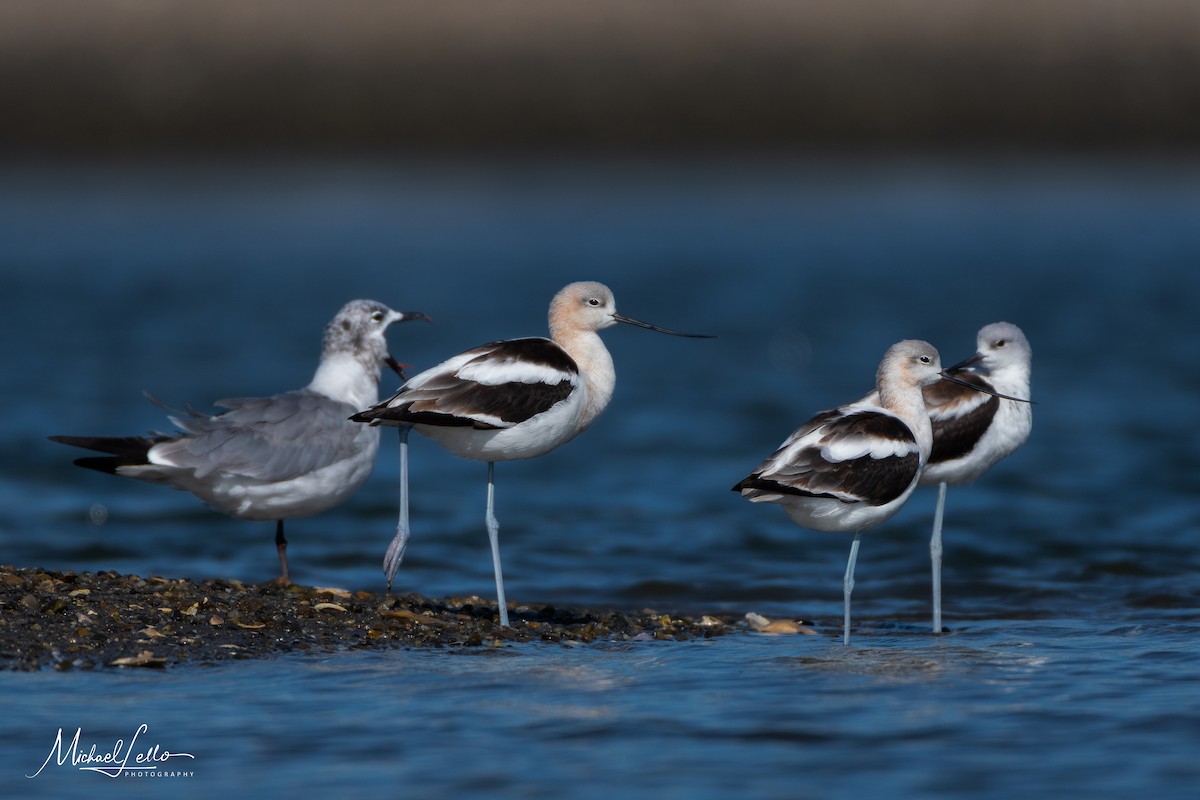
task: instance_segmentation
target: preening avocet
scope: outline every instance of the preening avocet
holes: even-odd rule
[[[216,511],[245,520],[276,520],[276,545],[281,573],[279,583],[290,583],[283,520],[317,514],[340,504],[358,490],[371,473],[378,447],[379,432],[347,421],[348,414],[377,399],[381,366],[386,362],[399,372],[401,366],[388,354],[385,331],[392,322],[429,318],[421,312],[397,312],[376,301],[356,300],[346,304],[326,327],[321,358],[313,379],[306,388],[262,398],[221,399],[214,404],[227,411],[211,415],[189,407],[169,418],[183,432],[140,437],[50,436],[55,441],[109,454],[75,460],[81,466],[189,491]]]
[[[947,484],[958,485],[974,481],[996,463],[1016,450],[1028,439],[1032,425],[1032,411],[1030,399],[1031,346],[1019,326],[1003,321],[984,326],[977,334],[977,353],[945,371],[957,381],[941,380],[924,388],[923,393],[933,432],[933,444],[930,456],[920,479],[922,485],[938,484],[938,496],[930,545],[933,601],[933,632],[942,632],[941,596],[942,526]],[[965,386],[963,381],[987,390],[993,394],[985,394]]]
[[[350,418],[356,422],[399,426],[401,445],[401,504],[397,530],[383,561],[389,589],[402,559],[410,535],[407,494],[407,432],[412,427],[460,457],[488,462],[486,524],[492,551],[500,624],[509,625],[498,544],[498,524],[494,512],[494,462],[537,457],[575,438],[598,417],[610,400],[616,383],[613,361],[597,332],[620,322],[676,336],[710,338],[661,328],[618,314],[612,292],[601,283],[577,281],[560,290],[549,305],[550,338],[526,338],[497,341],[467,351],[413,377],[393,397]]]
[[[888,348],[876,373],[877,395],[818,414],[793,432],[756,470],[732,488],[753,502],[768,502],[780,504],[795,523],[821,531],[852,532],[854,536],[843,582],[844,612],[844,644],[850,644],[850,602],[854,581],[854,571],[862,533],[892,517],[912,494],[931,450],[933,434],[920,389],[938,380],[941,372],[939,353],[929,342],[907,339]]]

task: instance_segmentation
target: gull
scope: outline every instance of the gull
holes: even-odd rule
[[[550,338],[524,338],[496,341],[464,352],[409,379],[392,398],[350,417],[357,422],[398,427],[401,444],[401,496],[398,528],[383,561],[389,591],[410,537],[407,490],[407,434],[412,427],[459,457],[488,462],[485,520],[492,552],[500,625],[509,626],[499,551],[498,522],[494,513],[494,462],[538,457],[566,443],[587,429],[607,406],[616,384],[613,360],[597,332],[620,322],[675,336],[712,338],[660,328],[617,313],[612,290],[598,282],[575,282],[558,291],[549,307]]]
[[[823,531],[854,533],[843,584],[844,613],[843,644],[850,644],[850,603],[856,563],[862,532],[890,519],[903,505],[915,489],[932,448],[933,432],[920,390],[943,376],[938,351],[925,340],[904,340],[888,348],[876,372],[876,395],[818,414],[795,430],[754,472],[731,488],[752,502],[779,503],[794,522],[802,526]]]
[[[976,480],[996,463],[1016,450],[1028,439],[1032,425],[1032,410],[1030,402],[1031,346],[1019,326],[1004,321],[982,327],[977,334],[977,351],[973,356],[946,370],[955,380],[942,380],[925,387],[923,393],[933,430],[933,446],[920,480],[921,485],[938,484],[938,496],[930,545],[933,601],[933,632],[942,633],[941,584],[943,511],[948,484],[960,485]],[[988,390],[989,395],[972,388]]]
[[[214,510],[240,519],[276,521],[275,541],[281,572],[278,583],[290,584],[283,520],[319,514],[345,501],[363,485],[373,468],[379,441],[378,432],[347,421],[347,416],[364,405],[377,401],[381,366],[386,363],[400,373],[401,365],[388,354],[385,331],[394,322],[429,318],[421,312],[398,312],[370,299],[348,302],[325,328],[322,356],[312,380],[305,388],[261,398],[220,399],[213,405],[227,410],[211,415],[190,406],[168,417],[180,432],[121,437],[83,436],[50,436],[50,440],[110,455],[77,459],[78,466],[169,486],[192,493]]]

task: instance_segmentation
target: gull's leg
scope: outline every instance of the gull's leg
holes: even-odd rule
[[[388,547],[383,563],[383,567],[387,582],[387,590],[390,591],[394,577],[400,566],[410,537],[408,491],[408,435],[411,428],[407,425],[398,426],[400,445],[400,496],[399,517],[395,535]]]
[[[498,535],[499,525],[494,513],[494,462],[488,461],[488,477],[486,523],[492,552],[497,593],[497,597],[500,625],[509,627],[509,621],[504,590],[499,548]]]
[[[844,645],[850,645],[850,605],[851,595],[854,585],[854,573],[861,537],[861,532],[857,532],[854,537],[844,578]]]
[[[275,540],[276,547],[281,569],[281,574],[276,582],[282,586],[287,586],[291,584],[288,568],[286,555],[287,541],[284,535],[284,521],[281,519],[277,521]]]
[[[940,482],[939,487],[932,534],[930,544],[932,580],[933,616],[932,629],[934,633],[942,633],[942,613],[941,598],[942,594],[941,579],[943,550],[942,535],[944,504],[948,485],[944,482]]]

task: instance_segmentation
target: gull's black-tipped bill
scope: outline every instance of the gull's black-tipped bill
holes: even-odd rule
[[[620,314],[614,313],[612,316],[616,321],[662,333],[675,336],[689,338],[719,338],[715,336],[680,332],[660,327],[631,318]]]
[[[433,324],[432,318],[423,312],[415,311],[405,311],[403,312],[398,312],[401,316],[398,321],[403,321],[422,320],[427,322]]]
[[[406,321],[420,320],[433,324],[432,318],[428,315],[422,312],[416,311],[405,311],[401,312],[393,312],[396,314],[395,321],[401,322]],[[388,353],[384,359],[384,363],[397,374],[401,381],[407,381],[407,376],[404,370],[412,366],[400,362]]]
[[[940,372],[940,377],[947,381],[964,386],[979,392],[997,397],[997,398],[1032,404],[1037,402],[1027,398],[1021,398],[1001,393],[969,382],[956,377],[947,373],[947,371]]]

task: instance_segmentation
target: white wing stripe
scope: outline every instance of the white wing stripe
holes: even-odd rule
[[[490,359],[481,359],[464,365],[457,373],[457,377],[463,380],[491,386],[513,383],[555,385],[565,381],[575,383],[576,376],[543,364],[512,360],[501,361]]]
[[[915,441],[902,441],[871,437],[856,437],[837,440],[822,448],[821,455],[827,462],[838,463],[868,456],[877,460],[894,457],[904,457],[918,451]]]

